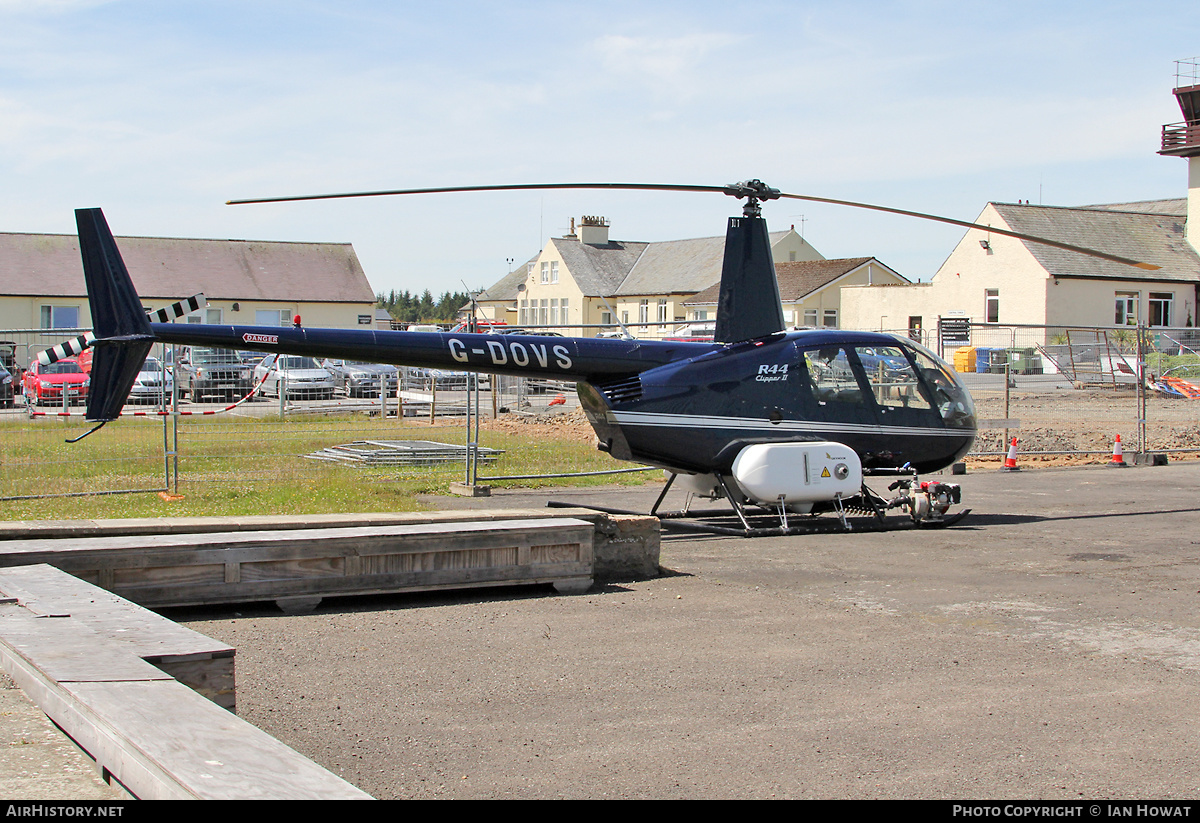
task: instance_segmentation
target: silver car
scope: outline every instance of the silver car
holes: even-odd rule
[[[259,390],[262,394],[279,397],[281,380],[288,399],[332,399],[335,391],[335,380],[329,371],[319,366],[313,358],[305,356],[268,354],[254,369],[255,379],[262,382]]]
[[[394,395],[399,383],[399,372],[397,367],[387,364],[369,363],[336,359],[326,359],[320,364],[333,375],[337,388],[350,397],[379,397],[382,388],[389,397]]]
[[[147,357],[130,391],[129,402],[165,402],[171,399],[173,387],[173,377],[170,369],[165,370],[165,380],[161,361],[153,357]]]

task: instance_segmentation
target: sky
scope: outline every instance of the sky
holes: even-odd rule
[[[448,2],[268,0],[0,0],[0,232],[75,233],[73,209],[101,206],[115,235],[352,242],[374,291],[445,292],[486,287],[568,230],[570,217],[604,215],[616,240],[658,241],[723,234],[739,203],[719,194],[570,191],[452,194],[230,206],[229,199],[418,187],[586,181],[718,185],[756,177],[785,192],[859,201],[974,220],[988,201],[1080,205],[1186,196],[1186,161],[1157,155],[1161,125],[1183,119],[1173,96],[1177,64],[1200,56],[1200,19],[1192,2],[940,2],[772,2]],[[963,234],[958,228],[835,206],[776,200],[763,208],[772,230],[793,226],[827,258],[873,256],[915,281],[931,277]]]

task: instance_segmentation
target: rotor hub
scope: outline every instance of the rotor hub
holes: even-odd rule
[[[726,194],[740,199],[745,198],[746,202],[743,207],[743,217],[761,217],[761,201],[777,199],[781,196],[780,190],[768,186],[757,178],[727,185],[724,190]]]

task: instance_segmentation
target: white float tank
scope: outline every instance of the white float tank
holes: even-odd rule
[[[791,504],[832,500],[839,496],[845,498],[858,494],[862,485],[861,461],[853,450],[842,444],[824,441],[798,443],[756,444],[745,447],[733,461],[732,471],[740,490],[752,500],[762,505],[776,505],[781,501]]]

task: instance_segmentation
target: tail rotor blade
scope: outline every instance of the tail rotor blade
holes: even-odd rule
[[[94,333],[88,332],[85,334],[64,342],[39,353],[36,358],[41,365],[46,366],[66,358],[77,356],[94,344],[96,337]]]
[[[196,311],[207,303],[203,292],[195,295],[148,314],[149,322],[168,323],[177,318]]]
[[[83,335],[64,342],[39,353],[35,358],[43,365],[48,365],[66,358],[77,356],[87,349],[93,346],[97,338],[94,333],[88,332]],[[203,292],[176,302],[171,305],[147,314],[149,322],[166,323],[197,310],[207,304]]]

